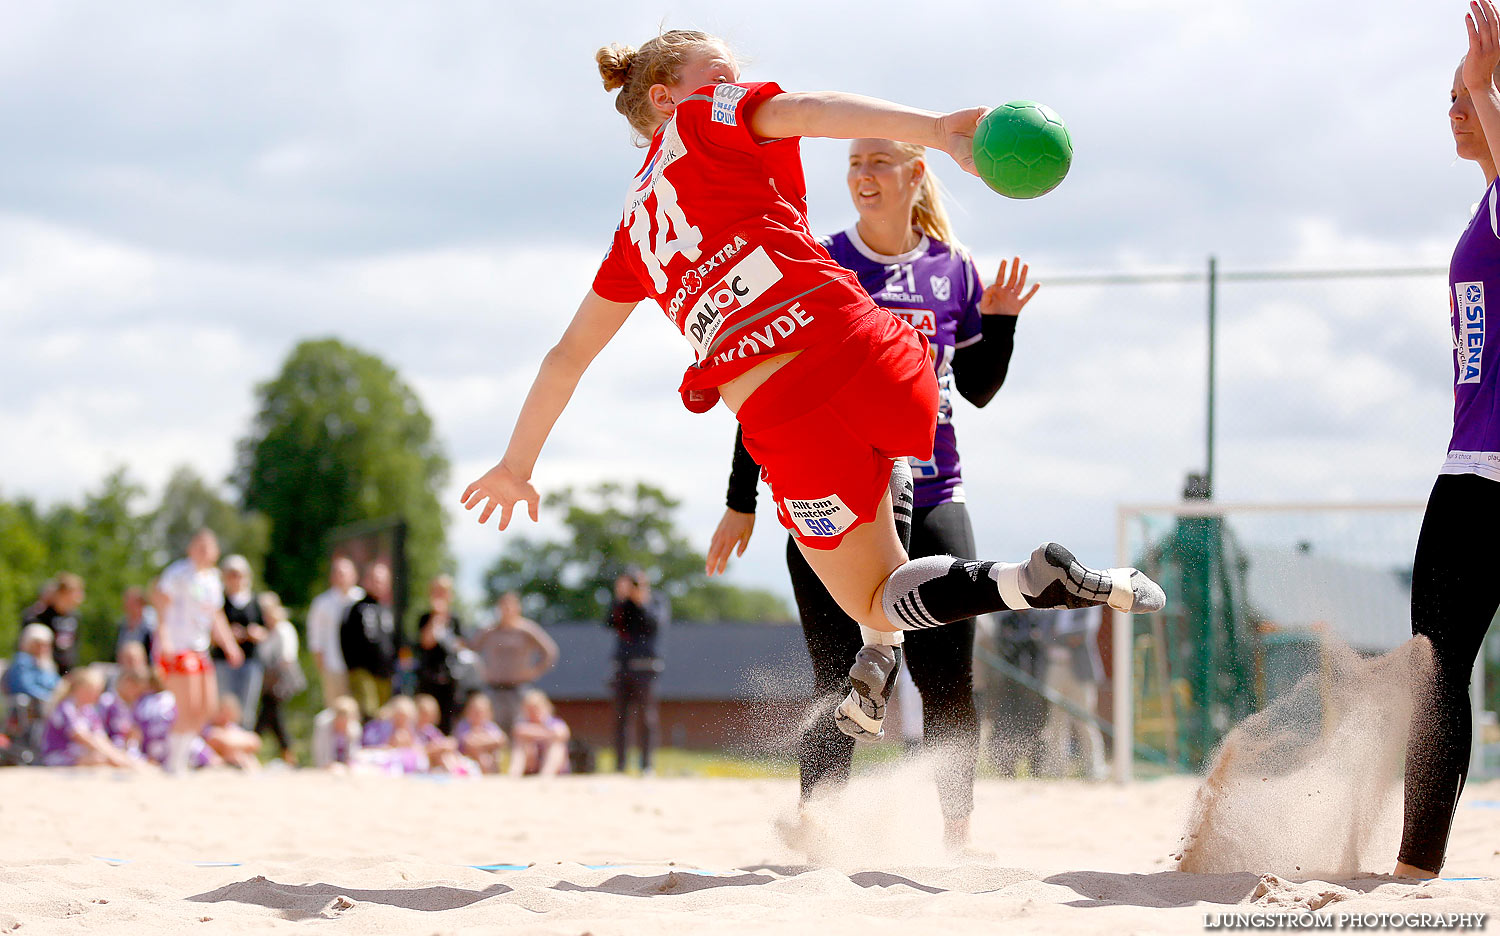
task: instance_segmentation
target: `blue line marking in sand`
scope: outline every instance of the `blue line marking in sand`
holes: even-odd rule
[[[1477,801],[1471,801],[1463,804],[1466,808],[1489,809],[1500,809],[1500,800],[1479,800]]]
[[[1486,877],[1478,876],[1476,877],[1444,877],[1439,879],[1446,882],[1482,881],[1488,881],[1493,879]]]

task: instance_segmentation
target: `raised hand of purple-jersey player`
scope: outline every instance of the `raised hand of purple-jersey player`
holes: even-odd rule
[[[1465,17],[1469,46],[1463,65],[1462,74],[1465,85],[1472,95],[1484,93],[1494,87],[1494,72],[1500,64],[1500,14],[1493,0],[1476,0],[1470,3],[1470,11]]]
[[[995,282],[984,290],[980,302],[981,315],[998,315],[1017,316],[1040,288],[1040,284],[1032,284],[1030,290],[1026,291],[1029,265],[1023,264],[1017,256],[1009,263],[1002,261]]]

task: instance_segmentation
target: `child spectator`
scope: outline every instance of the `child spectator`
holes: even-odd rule
[[[439,726],[441,707],[437,699],[429,695],[423,694],[415,697],[417,712],[416,739],[423,746],[429,761],[429,770],[445,772],[457,776],[476,776],[480,773],[478,765],[458,752],[457,742],[442,732]]]
[[[97,705],[106,685],[106,673],[96,664],[76,670],[60,681],[56,694],[57,701],[47,719],[42,739],[42,763],[47,766],[100,766],[128,767],[133,765],[127,754],[111,742],[105,731],[102,716]]]
[[[4,693],[13,696],[23,696],[39,705],[47,703],[58,686],[60,678],[52,653],[53,633],[45,624],[27,624],[22,631],[19,643],[19,650],[4,673]]]
[[[313,765],[318,768],[331,768],[341,765],[345,767],[351,764],[361,747],[358,703],[350,696],[338,696],[329,707],[315,716],[312,743]]]
[[[490,700],[482,693],[474,693],[469,698],[464,707],[460,721],[455,727],[454,736],[461,753],[477,762],[482,772],[490,774],[499,773],[499,752],[506,743],[506,735],[494,721]]]
[[[409,696],[395,696],[383,706],[378,717],[365,726],[358,763],[385,773],[423,773],[429,767],[424,745],[417,738],[418,711],[415,703]]]
[[[262,743],[259,735],[241,727],[242,710],[237,696],[226,693],[220,697],[209,724],[204,731],[204,739],[212,751],[227,763],[245,770],[257,769],[260,765],[257,755]]]
[[[533,775],[552,776],[566,771],[568,764],[568,743],[570,731],[566,723],[555,715],[553,706],[546,694],[539,689],[528,689],[523,696],[521,711],[512,731],[511,757],[508,771],[511,776]]]
[[[97,704],[104,729],[112,744],[131,755],[138,754],[140,747],[140,735],[131,708],[131,700],[127,700],[120,691],[119,684],[133,674],[129,671],[124,671],[117,675],[115,689],[107,689],[101,695]]]
[[[119,646],[117,650],[117,675],[131,671],[141,671],[149,668],[149,657],[147,648],[144,644],[136,642],[128,642]]]

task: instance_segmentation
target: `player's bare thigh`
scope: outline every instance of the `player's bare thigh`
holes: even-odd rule
[[[882,631],[894,631],[883,610],[882,595],[884,583],[891,573],[908,560],[895,531],[890,491],[886,491],[880,502],[874,517],[846,533],[838,547],[832,550],[812,549],[798,541],[798,548],[841,609],[858,623]]]
[[[775,372],[795,358],[802,351],[798,350],[772,356],[757,364],[749,370],[721,385],[717,388],[724,402],[732,412],[738,412],[740,408],[753,392],[766,382]]]

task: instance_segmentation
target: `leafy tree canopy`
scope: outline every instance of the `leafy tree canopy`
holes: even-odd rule
[[[436,499],[449,469],[430,420],[415,392],[382,359],[334,339],[303,341],[291,352],[278,375],[257,388],[258,412],[247,437],[240,442],[234,479],[245,509],[263,513],[271,524],[264,578],[291,605],[304,605],[319,586],[328,562],[326,535],[336,528],[363,521],[400,516],[407,522],[408,598],[420,593],[429,579],[450,565],[445,544],[445,516]]]

